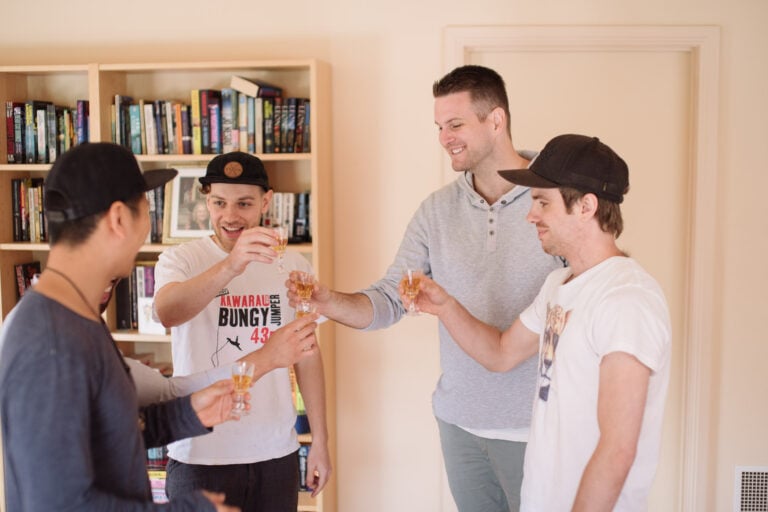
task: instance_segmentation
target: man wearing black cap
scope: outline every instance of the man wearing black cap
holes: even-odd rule
[[[142,173],[131,151],[111,143],[82,144],[59,157],[47,177],[45,202],[51,246],[46,266],[37,284],[7,316],[0,341],[0,413],[4,445],[5,493],[8,511],[93,510],[138,509],[149,510],[153,505],[146,469],[146,444],[157,446],[179,438],[209,433],[208,427],[226,420],[232,407],[232,381],[221,381],[195,394],[140,410],[130,374],[98,310],[104,290],[116,279],[127,276],[151,226],[145,192],[174,178],[176,170],[167,169]],[[180,496],[173,504],[180,510],[237,510],[223,504],[223,496],[205,492]]]
[[[242,152],[232,152],[212,158],[201,181],[214,235],[169,248],[160,255],[155,274],[156,283],[155,306],[157,315],[165,326],[171,327],[174,370],[177,375],[186,375],[228,365],[245,355],[269,345],[271,334],[295,317],[286,297],[285,274],[279,273],[273,248],[276,242],[272,229],[260,226],[262,214],[266,213],[273,195],[264,166],[258,157]],[[170,497],[198,487],[224,492],[228,502],[249,511],[296,512],[299,488],[298,445],[295,429],[296,413],[293,405],[288,369],[280,368],[264,374],[251,388],[251,414],[242,417],[240,422],[219,428],[206,439],[189,439],[170,445],[166,490]],[[297,379],[304,399],[313,437],[308,460],[306,485],[318,493],[327,482],[331,470],[327,443],[323,367],[320,352],[316,352],[295,365]],[[284,265],[289,270],[311,271],[309,263],[298,253],[286,252]],[[307,340],[308,348],[314,347],[312,338]]]
[[[521,511],[645,511],[659,455],[662,419],[670,366],[670,319],[663,292],[654,279],[616,246],[616,239],[623,229],[619,204],[628,189],[628,170],[624,160],[596,138],[570,134],[552,138],[528,169],[500,171],[501,176],[517,184],[532,187],[533,202],[527,219],[535,225],[543,250],[567,258],[569,267],[551,272],[534,302],[503,332],[476,319],[436,282],[423,279],[417,306],[438,316],[464,350],[491,371],[505,371],[539,351],[539,374],[531,436],[526,452]]]

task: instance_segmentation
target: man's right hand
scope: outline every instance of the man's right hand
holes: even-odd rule
[[[285,325],[272,333],[262,349],[253,352],[244,357],[245,361],[251,358],[259,368],[259,358],[265,358],[271,368],[283,368],[288,367],[309,356],[315,355],[318,349],[315,333],[318,316],[316,312],[297,319]]]
[[[323,306],[327,304],[332,298],[332,293],[330,289],[323,285],[319,281],[315,281],[312,295],[309,301],[310,305],[321,314],[325,313]],[[290,306],[296,308],[301,301],[297,293],[297,285],[300,273],[299,271],[291,271],[289,275],[288,279],[285,283]]]
[[[227,256],[226,260],[227,264],[231,271],[237,275],[242,274],[249,263],[255,261],[263,263],[270,264],[275,260],[277,253],[271,248],[277,243],[272,229],[264,227],[254,227],[245,230],[241,233],[232,249]]]

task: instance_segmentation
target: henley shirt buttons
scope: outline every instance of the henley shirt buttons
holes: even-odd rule
[[[490,230],[489,233],[490,236],[492,236],[496,233],[492,230]]]
[[[489,221],[489,222],[491,225],[494,221],[494,219],[490,218]]]

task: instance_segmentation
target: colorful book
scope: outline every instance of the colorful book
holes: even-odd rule
[[[221,90],[221,128],[222,150],[223,153],[228,153],[234,150],[234,146],[232,137],[234,121],[233,112],[233,105],[234,99],[237,95],[237,92],[231,88],[225,88]]]
[[[238,140],[238,145],[239,151],[248,152],[248,109],[247,105],[249,96],[245,94],[238,94]]]
[[[77,100],[76,105],[76,111],[77,113],[75,127],[75,134],[76,144],[80,144],[89,141],[89,100]]]
[[[202,141],[201,118],[200,93],[200,89],[192,89],[190,96],[191,101],[190,106],[190,115],[192,154],[202,154]]]

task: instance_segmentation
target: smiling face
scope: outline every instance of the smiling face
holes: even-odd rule
[[[267,210],[272,197],[272,191],[264,192],[260,186],[254,185],[212,183],[206,201],[210,215],[211,225],[222,248],[227,252],[231,251],[240,235],[244,230],[259,226],[262,216]]]
[[[478,115],[479,107],[473,104],[469,91],[464,91],[435,98],[434,110],[435,122],[439,130],[439,143],[444,147],[451,159],[452,167],[455,171],[477,170],[482,168],[484,160],[490,156],[493,150],[494,142],[494,125],[492,115],[486,115],[482,121]]]

